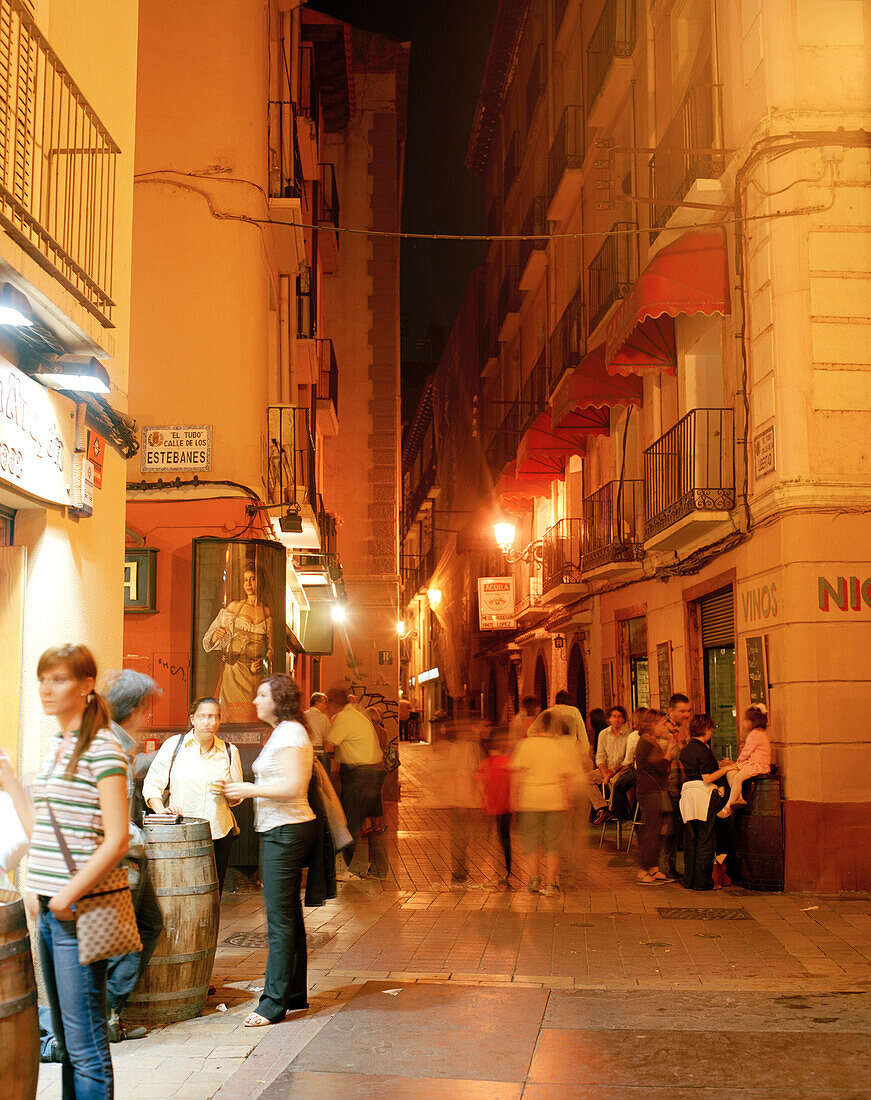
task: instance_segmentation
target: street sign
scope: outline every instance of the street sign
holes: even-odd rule
[[[513,576],[478,579],[479,630],[507,630],[514,629],[516,625],[515,610],[515,584]]]

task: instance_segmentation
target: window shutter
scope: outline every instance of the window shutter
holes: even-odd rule
[[[701,635],[703,647],[725,647],[734,646],[735,642],[733,591],[731,587],[701,600]]]

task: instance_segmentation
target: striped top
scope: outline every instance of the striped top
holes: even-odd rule
[[[75,746],[75,737],[63,748],[63,734],[58,732],[52,740],[39,774],[33,784],[32,793],[36,816],[29,857],[26,889],[40,895],[51,897],[58,893],[72,877],[63,858],[47,807],[49,801],[77,869],[84,865],[104,839],[97,783],[110,775],[127,775],[127,756],[110,730],[103,729],[98,732],[89,748],[79,760],[75,776],[69,780],[64,775]]]

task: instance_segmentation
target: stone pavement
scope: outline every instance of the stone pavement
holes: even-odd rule
[[[515,1098],[718,1097],[871,1097],[871,907],[866,899],[752,893],[736,888],[709,894],[688,893],[680,885],[636,886],[634,854],[616,853],[612,832],[599,851],[599,831],[583,828],[570,888],[551,899],[526,893],[524,863],[518,858],[516,889],[500,891],[498,843],[487,822],[478,822],[469,851],[470,889],[451,889],[446,840],[449,814],[428,784],[430,747],[402,745],[403,800],[386,836],[387,879],[341,883],[337,899],[308,912],[310,1009],[268,1029],[244,1029],[241,1021],[255,1004],[265,967],[265,920],[259,892],[244,890],[225,895],[214,976],[217,992],[200,1018],[152,1032],[146,1039],[113,1046],[117,1100],[326,1098],[387,1097]],[[59,1067],[43,1065],[39,1097],[60,1097]]]

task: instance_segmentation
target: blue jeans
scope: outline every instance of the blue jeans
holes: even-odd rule
[[[112,1100],[114,1093],[113,1075],[106,1021],[106,983],[107,961],[101,961],[85,966],[79,963],[75,922],[60,921],[47,909],[47,899],[41,897],[38,925],[38,943],[55,1036],[64,1055],[62,1066],[62,1100]]]
[[[138,929],[142,943],[142,951],[108,959],[107,984],[107,996],[109,1007],[120,1013],[148,965],[163,927],[162,913],[145,864],[141,870],[139,883],[133,893],[133,901]]]

